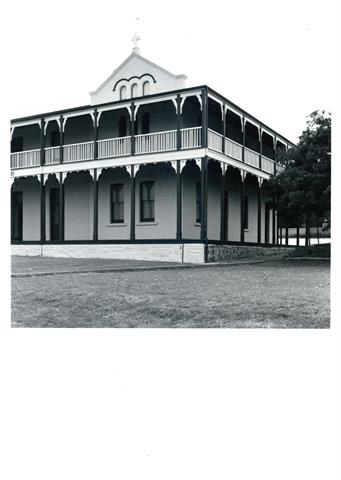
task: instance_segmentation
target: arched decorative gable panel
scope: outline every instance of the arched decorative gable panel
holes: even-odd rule
[[[139,84],[136,83],[132,84],[131,89],[131,98],[134,98],[138,96],[138,85]]]
[[[138,54],[132,53],[112,74],[97,90],[91,93],[91,104],[93,105],[131,98],[184,88],[186,77],[185,75],[175,75],[150,61]]]
[[[122,100],[126,98],[127,98],[127,87],[124,85],[120,87],[120,100]]]
[[[143,86],[143,96],[145,95],[149,95],[150,93],[150,82],[148,81],[144,81]]]

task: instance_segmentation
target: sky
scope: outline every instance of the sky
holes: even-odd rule
[[[192,2],[175,0],[166,5],[162,2],[150,1],[117,2],[101,0],[95,2],[62,0],[52,7],[51,2],[32,0],[28,2],[7,2],[6,11],[10,33],[8,40],[7,58],[10,63],[8,97],[11,118],[42,112],[89,104],[89,91],[95,90],[131,52],[132,44],[131,39],[135,31],[140,35],[141,55],[176,74],[183,73],[188,76],[187,86],[206,84],[290,140],[295,141],[304,128],[307,115],[316,109],[333,110],[340,55],[337,34],[337,2],[329,0],[323,2],[302,0],[273,1],[263,0]]]

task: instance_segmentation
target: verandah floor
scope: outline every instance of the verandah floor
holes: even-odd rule
[[[144,271],[130,271],[95,273],[73,273],[12,279],[12,326],[17,327],[219,327],[236,328],[244,327],[277,328],[328,328],[330,315],[329,296],[330,269],[329,262],[317,260],[275,260],[270,262],[203,268]],[[71,259],[49,259],[51,269],[65,268],[63,262]],[[34,260],[22,257],[18,261],[16,269],[21,262],[39,267],[39,256]],[[83,269],[89,260],[82,260]]]

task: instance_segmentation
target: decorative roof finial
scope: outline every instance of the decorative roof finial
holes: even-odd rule
[[[138,54],[140,54],[140,50],[138,46],[138,42],[142,39],[141,38],[135,31],[134,35],[131,40],[132,40],[133,44],[134,44],[133,49],[133,53]],[[137,25],[138,23],[139,17],[136,17]]]

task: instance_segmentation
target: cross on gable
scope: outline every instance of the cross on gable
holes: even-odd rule
[[[131,39],[134,44],[134,48],[138,47],[138,43],[141,39],[141,37],[137,35],[136,31],[134,35],[132,38],[133,39]]]

